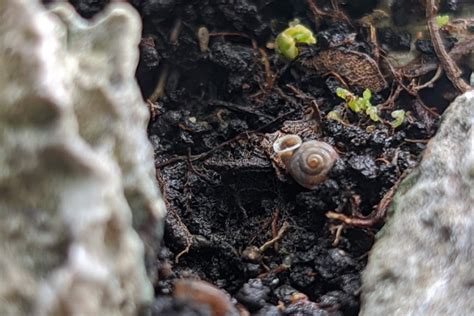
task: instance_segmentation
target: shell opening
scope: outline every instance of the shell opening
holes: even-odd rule
[[[286,135],[279,138],[273,143],[273,148],[276,153],[285,166],[288,167],[290,160],[294,153],[302,144],[302,139],[297,135]]]
[[[274,151],[278,154],[281,154],[287,152],[291,152],[295,150],[301,146],[302,142],[301,138],[297,135],[286,135],[279,138],[274,142],[273,147]]]

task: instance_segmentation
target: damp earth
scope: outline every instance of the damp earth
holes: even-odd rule
[[[438,61],[429,36],[414,38],[417,34],[392,26],[407,18],[425,21],[424,8],[416,1],[394,1],[392,13],[379,17],[375,14],[379,1],[302,1],[215,1],[129,0],[142,16],[143,28],[137,79],[150,111],[148,134],[155,151],[157,176],[168,207],[164,239],[157,258],[146,263],[156,290],[156,301],[147,311],[153,315],[211,315],[213,311],[191,300],[183,305],[172,292],[177,279],[204,280],[229,294],[240,312],[258,315],[357,315],[360,307],[361,272],[364,268],[376,234],[383,225],[383,212],[401,178],[417,165],[428,140],[435,134],[440,116],[449,103],[459,94],[444,74],[435,77]],[[312,190],[301,187],[277,164],[271,150],[271,141],[284,134],[298,134],[304,141],[315,139],[329,143],[336,149],[339,157],[326,179]],[[296,18],[315,33],[316,45],[299,45],[300,57],[289,62],[274,52],[274,38]],[[335,91],[342,87],[359,97],[367,87],[371,92],[371,104],[379,106],[379,122],[364,114],[351,111]],[[109,2],[101,0],[70,0],[82,16],[91,18]],[[392,66],[387,50],[406,52],[411,49],[417,54],[416,59],[402,68]],[[464,5],[461,1],[444,1],[442,8],[447,12],[454,12]],[[405,115],[402,125],[393,127],[391,113],[402,109]],[[448,34],[443,44],[448,51],[455,50],[459,42]],[[375,27],[378,18],[395,21],[381,27]],[[399,7],[413,8],[407,16],[399,12]],[[468,65],[460,63],[460,68],[467,69]],[[431,85],[422,86],[433,78]]]

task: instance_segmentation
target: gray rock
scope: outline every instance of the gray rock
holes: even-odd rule
[[[429,143],[419,168],[403,181],[393,201],[390,217],[371,252],[368,265],[363,275],[361,315],[474,315],[474,91],[470,91],[456,99],[445,113],[439,131]]]
[[[46,11],[36,0],[0,0],[0,270],[0,315],[135,315],[142,304],[152,301],[153,290],[145,271],[144,246],[132,224],[137,228],[149,249],[155,248],[162,233],[162,225],[165,209],[154,175],[153,153],[146,135],[147,109],[142,100],[134,75],[138,60],[138,46],[141,28],[138,14],[128,4],[114,4],[92,22],[81,19],[70,6],[63,4],[54,8],[54,14]]]

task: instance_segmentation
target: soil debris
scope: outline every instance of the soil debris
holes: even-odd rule
[[[208,305],[189,302],[181,306],[172,294],[174,281],[185,278],[204,280],[227,292],[239,302],[240,310],[255,315],[357,315],[359,311],[360,272],[364,267],[376,233],[382,225],[387,206],[401,178],[417,164],[427,141],[436,131],[439,116],[457,93],[446,74],[454,63],[463,61],[473,42],[469,36],[453,41],[441,30],[442,42],[428,35],[418,43],[419,56],[410,64],[401,68],[394,67],[383,49],[408,50],[415,38],[400,28],[384,29],[354,20],[371,13],[377,1],[290,1],[192,1],[131,0],[143,19],[143,39],[140,46],[141,56],[137,77],[146,100],[159,86],[159,94],[149,102],[152,119],[147,130],[155,150],[157,172],[169,211],[164,240],[155,268],[160,273],[155,283],[157,299],[151,309],[155,315],[211,315]],[[322,141],[334,147],[339,157],[323,182],[308,190],[298,185],[275,159],[272,145],[276,138],[288,134],[296,134],[304,141],[315,140]],[[273,50],[275,37],[295,18],[313,31],[317,39],[316,45],[299,45],[300,56],[293,62],[284,61]],[[340,86],[359,96],[368,87],[380,121],[375,123],[367,115],[353,112],[335,93]],[[409,17],[425,19],[425,9],[419,0],[393,1],[390,19],[403,26]],[[405,120],[395,129],[389,124],[394,110],[405,110]],[[436,57],[443,41],[453,47],[441,63]],[[295,292],[304,294],[305,299],[291,300]],[[86,11],[92,14],[96,6],[91,3]],[[463,63],[464,77],[471,70]],[[106,1],[92,1],[103,6]]]

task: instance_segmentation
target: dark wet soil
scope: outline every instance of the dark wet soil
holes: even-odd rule
[[[154,315],[209,315],[209,308],[176,301],[172,296],[174,280],[181,278],[192,278],[205,280],[228,292],[241,309],[257,315],[355,315],[359,312],[360,277],[381,222],[363,227],[352,227],[326,217],[328,211],[359,217],[369,216],[405,171],[416,166],[427,140],[435,133],[438,117],[456,94],[444,75],[434,86],[439,100],[434,103],[429,92],[416,97],[403,90],[388,102],[398,83],[384,61],[383,54],[370,40],[368,26],[355,20],[371,12],[378,1],[339,1],[346,16],[338,14],[329,1],[317,1],[324,15],[315,14],[306,1],[243,0],[213,1],[131,0],[143,18],[143,38],[140,46],[141,58],[136,75],[145,99],[152,97],[161,78],[163,88],[158,100],[149,102],[152,118],[148,130],[156,155],[157,174],[168,208],[164,240],[158,258],[147,263],[154,280],[157,300],[150,312]],[[342,84],[336,67],[323,73],[311,67],[313,57],[326,50],[356,51],[377,62],[387,86],[378,92],[372,91],[372,104],[386,104],[380,115],[385,123],[371,121],[367,116],[352,113],[334,93]],[[312,190],[301,187],[273,162],[269,148],[275,132],[286,133],[298,133],[304,140],[317,139],[333,145],[339,153],[339,158],[325,181]],[[277,56],[271,46],[276,36],[295,17],[315,32],[319,43],[313,47],[301,47],[301,59],[290,63]],[[411,35],[405,31],[384,28],[377,30],[380,45],[388,49],[409,50]],[[94,16],[109,0],[73,0],[73,4],[86,17]],[[416,47],[425,61],[436,60],[430,40],[417,41]],[[397,108],[407,111],[407,118],[401,126],[394,129],[387,122],[392,120],[390,113]],[[336,107],[342,110],[341,121],[330,120],[325,116]],[[434,75],[433,71],[417,79],[424,83]],[[361,95],[363,88],[352,85],[351,92]],[[297,292],[305,294],[307,299],[294,300]],[[278,241],[267,247],[261,246],[278,236]],[[407,1],[396,1],[395,9],[405,5]],[[411,14],[419,14],[416,6]],[[455,45],[447,39],[447,45]]]

